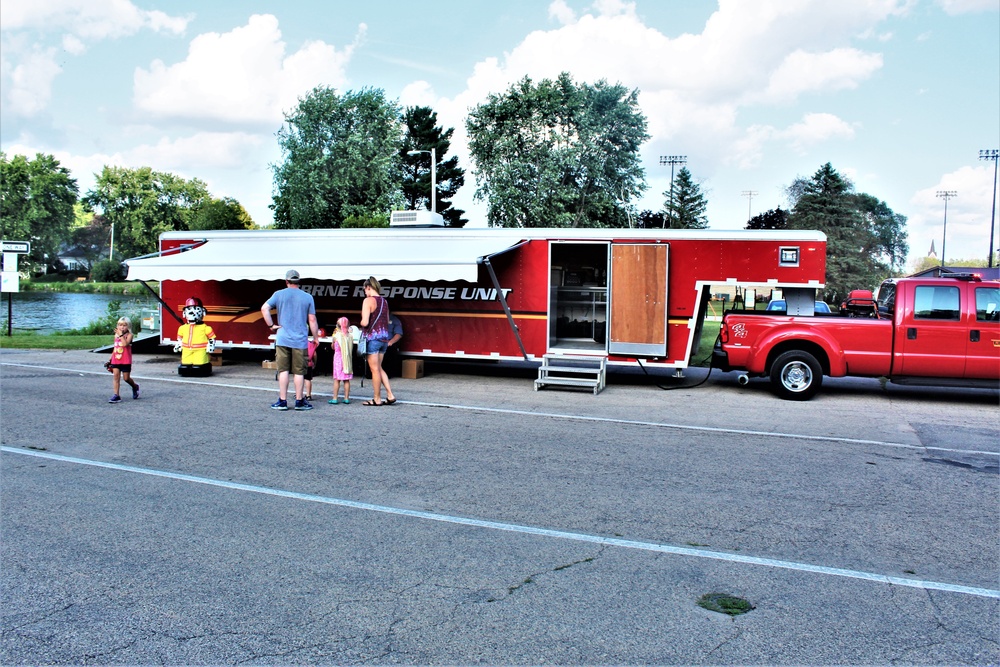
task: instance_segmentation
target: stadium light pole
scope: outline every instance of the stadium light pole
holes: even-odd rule
[[[994,246],[994,237],[997,195],[997,163],[1000,156],[1000,150],[996,149],[991,149],[987,150],[979,150],[979,160],[992,160],[994,163],[994,180],[993,197],[991,201],[991,216],[990,235],[988,265],[989,269],[993,267]]]
[[[748,224],[752,217],[751,214],[751,208],[752,198],[758,194],[760,194],[756,191],[746,190],[741,192],[741,196],[746,196],[748,199]]]
[[[436,213],[436,148],[432,148],[428,150],[416,150],[408,151],[408,155],[416,155],[424,153],[430,154],[431,158],[431,212]]]
[[[673,155],[669,156],[660,156],[659,163],[661,166],[669,164],[671,168],[670,195],[668,215],[664,218],[663,227],[665,228],[667,216],[668,218],[673,210],[674,201],[673,197],[674,185],[674,169],[675,165],[682,165],[686,164],[687,156],[679,155]]]
[[[945,205],[944,211],[943,234],[942,249],[941,264],[941,268],[944,268],[945,264],[946,236],[947,216],[947,207],[949,199],[957,197],[957,191],[947,190],[949,191],[937,191],[936,196],[944,199]]]

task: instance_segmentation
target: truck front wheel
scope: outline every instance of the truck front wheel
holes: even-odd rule
[[[822,368],[814,356],[807,352],[799,350],[793,350],[781,354],[772,365],[770,375],[772,386],[779,397],[788,400],[809,400],[818,392],[822,383]]]

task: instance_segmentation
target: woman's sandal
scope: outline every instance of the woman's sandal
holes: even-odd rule
[[[376,402],[373,400],[368,400],[363,403],[363,405],[368,406],[381,406],[385,403],[380,402]]]
[[[394,405],[397,401],[395,398],[393,399],[386,399],[385,404],[390,405]]]

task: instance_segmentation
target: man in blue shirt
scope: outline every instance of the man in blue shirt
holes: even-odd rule
[[[275,348],[279,387],[279,400],[269,407],[278,410],[288,410],[287,397],[289,374],[293,377],[295,392],[295,410],[310,410],[314,407],[303,398],[304,376],[306,372],[308,339],[310,333],[318,339],[318,326],[314,300],[311,294],[300,290],[300,274],[293,269],[287,272],[285,278],[286,288],[277,291],[260,307],[264,322],[275,335]],[[271,320],[271,309],[277,310],[277,323]]]

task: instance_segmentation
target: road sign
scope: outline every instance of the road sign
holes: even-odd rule
[[[30,242],[22,242],[3,240],[0,248],[0,252],[9,253],[25,254],[30,252]]]

